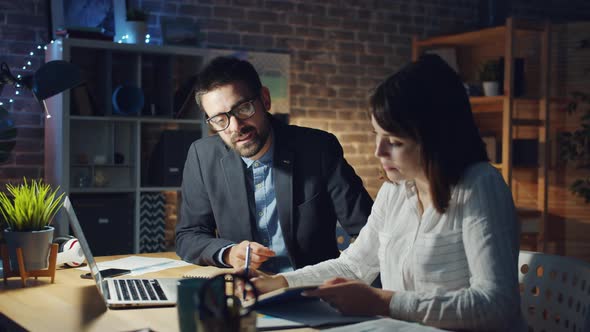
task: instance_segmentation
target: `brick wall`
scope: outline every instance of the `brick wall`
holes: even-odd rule
[[[470,0],[428,1],[386,0],[328,0],[320,1],[274,0],[167,0],[132,0],[133,4],[149,11],[149,31],[155,44],[160,41],[160,20],[165,17],[173,17],[178,21],[199,22],[203,36],[203,47],[211,47],[263,51],[279,51],[291,54],[291,121],[295,124],[328,130],[338,136],[344,148],[346,157],[362,177],[370,193],[374,195],[380,186],[377,163],[372,153],[374,146],[367,114],[367,100],[371,90],[380,81],[410,59],[410,43],[412,35],[427,36],[473,29],[478,26],[480,1]],[[31,49],[48,40],[48,0],[0,0],[0,60],[7,62],[16,74],[24,74],[28,71],[18,70]],[[43,175],[43,117],[39,106],[27,92],[15,97],[12,88],[6,87],[0,99],[12,114],[19,128],[17,146],[10,160],[0,167],[0,182],[15,181],[23,176],[38,177]],[[568,1],[566,5],[559,1],[534,1],[521,0],[512,2],[510,12],[530,18],[551,18],[561,21],[569,19],[588,19],[590,15],[590,4],[582,0]],[[42,60],[41,56],[32,56],[33,68],[37,67]],[[14,103],[7,103],[8,98],[14,98]]]

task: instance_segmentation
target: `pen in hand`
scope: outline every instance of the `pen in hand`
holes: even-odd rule
[[[244,269],[245,276],[248,280],[249,276],[249,268],[250,264],[251,248],[250,243],[248,243],[246,250],[245,266]],[[246,297],[246,287],[244,287],[243,292],[243,299],[247,298]]]

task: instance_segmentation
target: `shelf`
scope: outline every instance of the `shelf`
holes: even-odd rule
[[[549,167],[547,158],[541,158],[549,155],[550,144],[543,144],[549,141],[548,109],[568,102],[562,98],[551,98],[549,89],[552,70],[549,66],[551,54],[550,44],[551,26],[546,22],[536,22],[508,17],[504,25],[485,29],[443,36],[436,36],[422,40],[413,39],[412,52],[412,59],[416,61],[421,54],[438,49],[449,49],[454,52],[439,52],[444,58],[446,54],[465,82],[477,82],[479,66],[487,60],[503,58],[508,65],[503,68],[505,78],[514,76],[514,79],[505,79],[502,91],[518,93],[518,97],[513,95],[503,95],[490,97],[482,96],[473,96],[468,99],[477,124],[481,132],[489,137],[486,142],[494,161],[503,159],[503,163],[490,163],[500,171],[510,190],[519,190],[514,185],[514,172],[519,176],[526,175],[531,181],[536,183],[537,201],[531,210],[519,208],[518,215],[525,238],[521,243],[530,242],[531,248],[545,248],[544,235],[547,225],[547,204],[548,180],[546,171]],[[534,146],[538,148],[536,165],[525,165],[524,156],[516,155],[515,148],[515,140],[536,140]],[[524,58],[523,77],[518,79],[525,83],[521,86],[515,83],[519,64],[513,59]],[[520,147],[528,148],[532,143]],[[538,89],[529,87],[538,85]]]
[[[181,189],[181,187],[141,187],[140,190],[140,192],[154,192],[173,191],[180,191]]]
[[[417,41],[416,45],[420,47],[424,47],[446,45],[460,46],[477,45],[489,43],[493,40],[501,40],[504,38],[506,29],[505,26],[500,26],[457,34],[434,37],[428,39]]]
[[[74,168],[131,168],[135,167],[135,165],[123,164],[71,164],[70,166]]]
[[[499,170],[503,169],[502,168],[502,163],[496,163],[490,162],[491,165],[495,168]]]
[[[178,119],[174,118],[152,117],[141,117],[119,116],[85,116],[73,115],[69,118],[74,121],[92,121],[115,122],[130,122],[153,123],[167,123],[190,124],[200,124],[202,120],[198,119]]]
[[[468,97],[472,108],[473,113],[502,113],[504,106],[504,102],[507,97],[503,96],[498,96],[488,97],[484,96]],[[541,99],[532,97],[513,97],[513,105],[518,108],[519,107],[523,107],[527,105],[536,104],[540,103]],[[564,103],[568,101],[563,98],[549,98],[549,103]]]
[[[72,187],[74,188],[70,188],[70,192],[73,193],[131,193],[135,192],[135,188],[131,188],[127,187],[123,188],[103,187],[84,187],[86,188]]]
[[[507,28],[506,24],[501,26],[494,27],[450,35],[438,36],[422,40],[415,41],[417,46],[425,48],[436,46],[443,46],[447,45],[452,46],[469,46],[491,44],[497,42],[503,42],[506,36]],[[519,19],[513,21],[515,30],[514,31],[517,36],[524,36],[529,35],[543,31],[545,27],[544,25],[539,23]]]
[[[528,234],[534,234],[539,233],[540,229],[539,221],[541,220],[541,211],[532,209],[524,208],[517,208],[517,217],[521,224],[521,233]]]

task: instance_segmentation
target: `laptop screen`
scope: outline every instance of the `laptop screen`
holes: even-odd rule
[[[98,267],[91,252],[90,248],[82,230],[81,226],[75,213],[68,196],[66,196],[64,202],[63,206],[65,209],[69,219],[69,223],[75,236],[78,240],[87,262],[98,289],[104,300],[104,294],[103,287],[105,287],[103,280]]]

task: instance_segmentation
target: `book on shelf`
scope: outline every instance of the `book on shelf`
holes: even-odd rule
[[[73,108],[71,113],[74,114],[84,116],[91,116],[96,114],[94,104],[87,86],[83,85],[78,87],[77,87],[72,90],[72,94],[74,103],[73,104]]]

